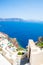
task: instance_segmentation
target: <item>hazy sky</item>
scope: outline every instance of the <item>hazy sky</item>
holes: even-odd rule
[[[0,18],[21,18],[31,20],[43,20],[43,0],[0,0]]]

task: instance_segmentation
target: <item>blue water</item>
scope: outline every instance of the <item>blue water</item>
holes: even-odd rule
[[[28,43],[29,38],[30,39],[34,39],[32,40],[37,41],[39,36],[43,36],[43,23],[39,23],[29,22],[19,22],[15,21],[17,22],[11,21],[7,21],[5,22],[0,22],[0,32],[3,32],[9,35],[9,36],[15,38],[13,37],[17,38],[18,41],[21,46],[25,48]]]

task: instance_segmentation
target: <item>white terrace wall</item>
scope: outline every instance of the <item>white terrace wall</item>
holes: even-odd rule
[[[30,57],[30,65],[43,65],[43,48],[42,50],[38,47],[36,46],[33,40],[29,40],[30,50],[31,48]]]

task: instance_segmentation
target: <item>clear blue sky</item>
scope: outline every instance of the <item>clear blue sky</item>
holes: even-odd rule
[[[0,18],[21,18],[31,20],[43,20],[43,0],[0,0]]]

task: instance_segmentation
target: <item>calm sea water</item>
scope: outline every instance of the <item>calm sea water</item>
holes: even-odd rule
[[[32,40],[37,41],[39,36],[43,36],[43,23],[39,23],[27,22],[17,22],[11,21],[7,21],[5,22],[0,22],[0,32],[3,32],[9,35],[9,36],[15,38],[13,37],[17,38],[18,41],[21,46],[25,48],[27,46],[29,38],[30,39],[34,39]]]

